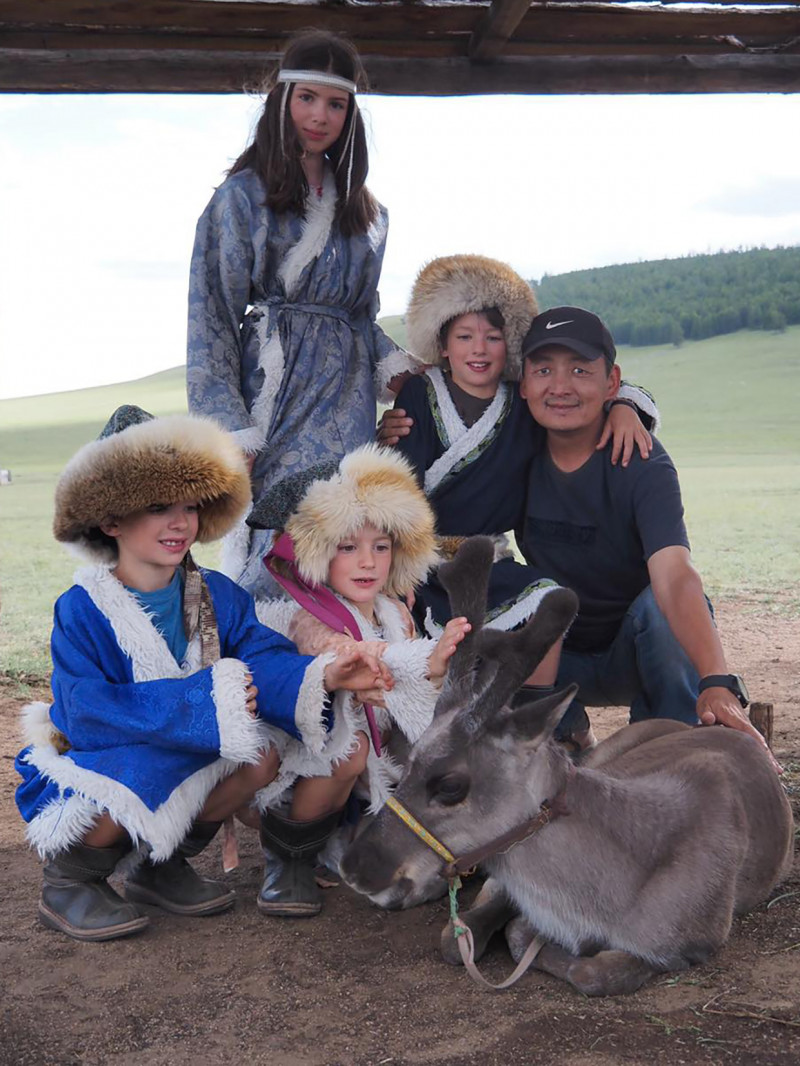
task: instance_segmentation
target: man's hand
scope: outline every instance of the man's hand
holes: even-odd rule
[[[428,676],[433,682],[441,679],[445,674],[449,660],[455,652],[458,645],[471,630],[471,626],[466,617],[457,617],[452,619],[447,623],[441,636],[428,661]]]
[[[638,446],[642,459],[649,459],[652,446],[652,437],[642,423],[635,409],[626,403],[618,403],[612,407],[606,419],[600,439],[597,445],[597,450],[602,450],[613,437],[611,457],[611,465],[616,465],[621,455],[623,468],[628,466],[635,447]]]
[[[407,417],[405,411],[401,409],[388,409],[383,415],[377,427],[377,437],[378,443],[384,446],[393,446],[397,444],[400,438],[408,435],[414,423],[413,419]]]
[[[324,673],[325,687],[330,692],[340,689],[357,692],[367,690],[390,691],[394,686],[394,680],[389,670],[382,662],[380,656],[387,646],[382,642],[372,642],[368,644],[355,643],[342,647],[337,654],[336,659],[327,666]]]
[[[387,384],[387,389],[396,396],[401,390],[405,383],[413,376],[415,372],[410,370],[406,370],[395,375]]]
[[[773,766],[777,773],[783,773],[783,769],[772,754],[765,740],[752,724],[737,698],[725,687],[709,687],[700,694],[697,701],[697,712],[701,725],[711,725],[718,724],[747,733],[764,747]]]
[[[688,547],[672,545],[655,552],[647,563],[655,598],[673,633],[701,677],[728,673],[724,652],[703,592],[702,582],[692,563]],[[776,772],[782,772],[761,735],[750,722],[739,701],[726,687],[705,688],[696,701],[696,713],[702,725],[720,724],[747,733],[765,747]]]

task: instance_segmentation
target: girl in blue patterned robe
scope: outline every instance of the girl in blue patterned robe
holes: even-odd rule
[[[366,189],[367,153],[363,124],[355,99],[356,85],[364,76],[354,49],[336,36],[315,31],[297,37],[284,54],[277,82],[268,94],[254,140],[212,198],[198,224],[190,277],[187,381],[190,411],[212,416],[233,433],[252,460],[253,499],[281,479],[375,439],[376,391],[384,395],[394,376],[417,365],[375,324],[379,305],[377,289],[386,240],[387,214]],[[271,531],[251,531],[242,526],[226,546],[224,570],[255,594],[275,595],[278,591],[261,563],[271,540]]]

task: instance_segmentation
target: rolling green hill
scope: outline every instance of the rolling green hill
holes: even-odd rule
[[[680,470],[695,559],[713,596],[746,594],[773,603],[780,609],[800,610],[800,421],[796,412],[800,372],[800,325],[779,334],[745,331],[676,347],[620,348],[620,362],[625,376],[655,392],[664,421],[661,437]],[[97,435],[112,410],[123,403],[136,403],[157,415],[185,410],[184,369],[177,368],[136,381],[74,392],[0,402],[0,466],[11,469],[13,482],[0,488],[0,582],[2,586],[0,662],[7,673],[40,676],[48,672],[47,641],[54,599],[69,583],[76,563],[50,536],[53,492],[57,474],[77,448]],[[382,322],[402,342],[397,319]],[[214,551],[197,554],[213,563]]]
[[[549,276],[532,282],[541,308],[575,304],[595,311],[606,321],[617,343],[640,345],[675,343],[734,333],[741,329],[773,331],[785,329],[788,324],[800,324],[800,247],[763,248],[616,265]]]

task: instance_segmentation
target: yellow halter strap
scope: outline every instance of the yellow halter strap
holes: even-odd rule
[[[386,806],[390,808],[418,837],[438,855],[448,863],[454,863],[455,857],[448,848],[439,841],[394,797],[389,797],[386,802]]]

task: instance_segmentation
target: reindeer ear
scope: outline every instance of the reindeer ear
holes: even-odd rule
[[[518,707],[504,710],[502,714],[494,716],[488,725],[490,732],[509,735],[523,742],[541,742],[553,733],[578,690],[578,684],[572,684],[565,689],[536,701],[524,704]]]

